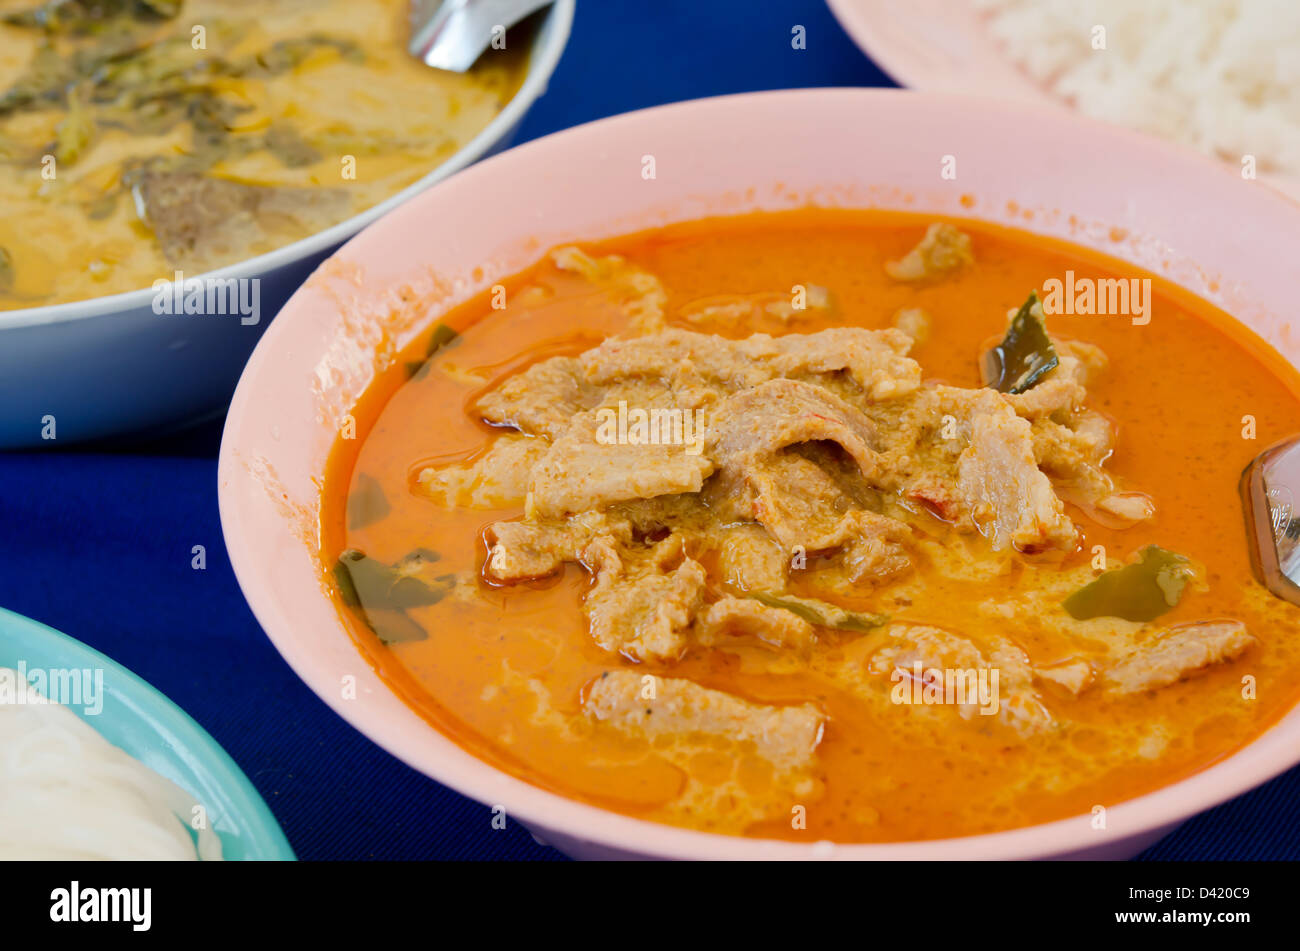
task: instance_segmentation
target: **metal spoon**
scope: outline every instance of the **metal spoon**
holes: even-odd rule
[[[1247,467],[1241,477],[1240,486],[1254,571],[1261,582],[1276,596],[1300,606],[1300,518],[1295,507],[1295,497],[1300,491],[1300,438],[1275,446],[1258,455]]]
[[[412,35],[408,47],[411,54],[431,67],[458,72],[467,71],[491,44],[494,37],[532,13],[550,4],[554,0],[413,0],[411,11]]]

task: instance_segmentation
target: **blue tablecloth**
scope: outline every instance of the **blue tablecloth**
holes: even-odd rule
[[[262,633],[241,596],[224,552],[216,501],[216,463],[221,425],[212,424],[170,439],[147,444],[0,455],[0,605],[42,621],[107,653],[148,680],[190,713],[224,746],[261,791],[302,859],[557,859],[559,853],[537,845],[518,824],[494,831],[488,809],[454,794],[401,764],[344,723],[297,680]],[[819,0],[662,0],[645,4],[596,2],[581,3],[569,46],[546,94],[523,123],[520,141],[616,113],[683,99],[768,88],[893,84],[855,48]],[[1300,858],[1300,769],[1258,790],[1194,820],[1146,853],[1147,858]],[[791,27],[806,26],[807,50],[791,49]],[[207,548],[207,570],[191,569],[192,546]]]

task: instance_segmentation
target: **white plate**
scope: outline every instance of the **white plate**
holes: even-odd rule
[[[918,90],[993,98],[1007,101],[1046,105],[1077,113],[1069,103],[1049,93],[1010,61],[969,0],[827,0],[830,9],[847,33],[867,56],[901,85]],[[1300,178],[1271,175],[1260,177],[1294,199],[1300,200]]]

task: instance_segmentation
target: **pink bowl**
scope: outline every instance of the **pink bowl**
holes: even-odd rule
[[[354,646],[322,587],[316,556],[318,497],[324,463],[342,419],[375,375],[380,353],[405,343],[442,312],[539,258],[547,247],[564,241],[595,239],[697,217],[807,205],[891,208],[979,218],[1071,240],[1160,273],[1231,312],[1296,364],[1300,349],[1285,315],[1293,309],[1288,240],[1300,230],[1300,208],[1263,186],[1243,181],[1207,159],[1123,130],[1047,110],[936,95],[875,90],[818,90],[756,94],[683,103],[607,119],[527,144],[458,174],[393,211],[340,249],[289,301],[254,352],[230,408],[219,465],[220,508],[227,546],[241,586],[260,623],[295,672],[335,711],[395,756],[465,795],[498,807],[562,850],[578,857],[953,859],[1132,856],[1190,816],[1249,789],[1300,761],[1300,708],[1227,760],[1178,783],[1110,808],[1101,831],[1087,815],[997,834],[910,843],[839,845],[734,838],[668,827],[618,815],[538,789],[476,759],[428,725],[381,681]],[[957,156],[958,179],[939,177],[944,155]],[[658,177],[642,179],[642,160],[653,154]],[[346,699],[343,684],[355,677],[355,699]]]

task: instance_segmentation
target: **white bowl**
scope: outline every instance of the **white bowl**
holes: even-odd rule
[[[127,433],[154,435],[222,413],[246,361],[268,323],[303,280],[343,242],[394,207],[437,182],[508,145],[529,107],[543,94],[568,40],[576,0],[557,0],[542,19],[533,41],[527,74],[516,95],[480,133],[427,175],[383,202],[336,225],[279,249],[200,276],[214,278],[260,278],[260,320],[244,326],[237,316],[158,316],[153,309],[154,290],[145,289],[57,305],[0,312],[0,449],[49,444],[47,420],[53,418],[54,445]]]

